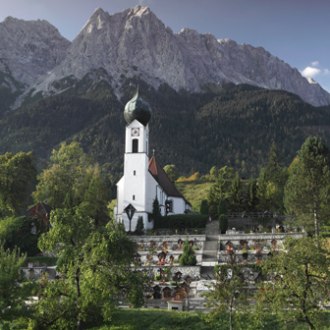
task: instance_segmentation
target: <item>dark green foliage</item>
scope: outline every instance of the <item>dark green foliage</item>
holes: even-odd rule
[[[140,235],[142,235],[144,232],[144,226],[143,219],[142,217],[138,217],[138,218],[135,230],[135,234]]]
[[[51,149],[62,141],[74,139],[79,140],[86,151],[102,164],[109,163],[116,175],[121,172],[124,147],[124,127],[123,112],[124,104],[133,96],[133,87],[139,82],[141,95],[150,104],[153,111],[150,123],[150,148],[157,150],[158,162],[165,164],[175,164],[179,173],[188,173],[198,171],[206,173],[213,165],[219,166],[230,165],[239,170],[242,176],[252,173],[257,174],[259,165],[264,163],[271,144],[274,140],[283,159],[284,163],[288,164],[303,141],[314,130],[329,140],[329,131],[327,127],[330,117],[329,107],[315,108],[301,101],[297,96],[281,91],[270,91],[248,86],[237,86],[229,85],[215,91],[210,91],[203,94],[191,94],[184,92],[177,92],[165,85],[160,86],[158,91],[140,81],[127,81],[122,89],[124,97],[118,101],[110,87],[104,81],[93,85],[91,78],[87,76],[63,94],[43,99],[33,100],[16,111],[6,114],[0,121],[0,151],[33,150],[39,161],[39,165],[43,165],[42,161],[48,157]]]
[[[0,217],[3,216],[17,214],[23,214],[26,210],[27,206],[32,202],[31,194],[35,186],[36,180],[36,170],[33,157],[31,153],[18,152],[17,154],[7,153],[0,155]]]
[[[15,247],[19,247],[21,251],[29,256],[33,256],[40,252],[37,242],[38,240],[38,236],[31,233],[31,231],[34,221],[26,217],[7,217],[7,218],[0,220],[0,241],[4,242],[6,248],[14,249]]]
[[[153,202],[152,219],[154,220],[155,224],[156,225],[159,221],[161,219],[161,215],[159,202],[157,198],[155,198],[155,200]]]
[[[258,205],[259,205],[259,201],[257,195],[257,182],[256,180],[251,178],[251,179],[248,180],[247,185],[247,210],[250,211],[254,211],[256,210]]]
[[[197,261],[193,247],[189,242],[187,239],[184,243],[183,249],[183,253],[182,254],[179,258],[179,262],[181,266],[192,266],[196,265]]]
[[[138,308],[142,307],[144,304],[144,289],[145,289],[144,285],[146,281],[147,280],[143,278],[142,272],[134,272],[132,276],[128,279],[129,284],[128,289],[128,300],[131,306],[131,307]]]
[[[155,229],[167,228],[170,229],[182,229],[205,228],[208,219],[208,215],[190,214],[178,214],[176,215],[172,215],[163,217],[159,219],[155,222]]]
[[[258,207],[260,211],[270,211],[279,213],[283,213],[284,209],[284,205],[283,201],[284,195],[284,187],[286,183],[287,177],[287,169],[281,166],[278,159],[277,150],[276,145],[273,143],[270,150],[267,163],[264,167],[261,168],[257,182],[258,183],[257,187]]]
[[[228,213],[228,209],[227,204],[229,203],[225,200],[220,200],[219,202],[218,209],[219,223],[219,227],[221,234],[225,234],[228,228],[229,223],[228,222],[228,216],[227,211]]]
[[[23,288],[19,281],[21,280],[20,273],[19,269],[23,264],[25,260],[25,256],[20,254],[20,250],[16,248],[12,250],[6,249],[2,241],[0,241],[0,329],[9,329],[11,328],[2,327],[4,321],[12,321],[19,317],[22,313],[24,308],[23,293]]]
[[[155,309],[139,309],[135,310],[131,309],[122,309],[115,312],[111,323],[107,326],[100,328],[100,330],[153,330],[188,330],[214,330],[215,328],[207,323],[202,314],[191,311],[187,312],[169,311],[162,309],[163,310]]]
[[[200,207],[200,213],[204,215],[208,215],[209,213],[208,201],[206,200],[202,200]]]
[[[221,234],[225,234],[228,229],[228,216],[225,214],[220,214],[219,219],[219,226]]]

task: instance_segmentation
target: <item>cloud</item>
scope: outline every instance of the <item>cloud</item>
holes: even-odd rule
[[[325,68],[321,66],[319,61],[316,60],[312,62],[301,71],[302,76],[308,79],[309,80],[313,79],[317,76],[329,76],[330,74],[330,70],[329,68]]]
[[[321,73],[321,69],[315,67],[309,66],[308,66],[304,68],[301,73],[305,78],[313,78]]]

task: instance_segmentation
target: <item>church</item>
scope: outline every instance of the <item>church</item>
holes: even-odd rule
[[[134,232],[139,218],[143,218],[144,229],[152,229],[154,225],[152,216],[154,200],[158,200],[161,215],[185,214],[191,209],[191,205],[177,189],[157,161],[154,154],[149,159],[149,121],[151,117],[151,110],[149,104],[142,99],[137,91],[133,98],[125,105],[124,116],[126,122],[125,139],[124,168],[124,174],[117,184],[117,205],[114,210],[116,220],[124,224],[126,232]]]

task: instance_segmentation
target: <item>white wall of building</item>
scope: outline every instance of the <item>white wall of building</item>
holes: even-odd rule
[[[135,231],[139,216],[143,218],[144,225],[144,229],[153,229],[153,221],[149,222],[149,215],[153,210],[153,203],[156,197],[160,205],[161,214],[165,216],[165,202],[168,198],[173,201],[173,208],[171,214],[181,214],[186,212],[187,205],[184,199],[179,197],[174,197],[168,196],[156,180],[149,171],[149,158],[148,154],[149,144],[149,127],[142,125],[139,121],[135,120],[126,127],[125,138],[124,174],[117,184],[117,205],[115,209],[115,214],[117,221],[124,224],[126,231]],[[124,208],[131,204],[135,208],[135,212],[130,222]]]

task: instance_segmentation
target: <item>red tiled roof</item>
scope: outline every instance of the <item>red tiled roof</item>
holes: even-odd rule
[[[149,171],[165,192],[168,196],[183,198],[190,206],[190,204],[178,190],[173,182],[169,179],[167,175],[163,169],[157,162],[155,156],[152,156],[149,161],[149,165],[148,167]]]

